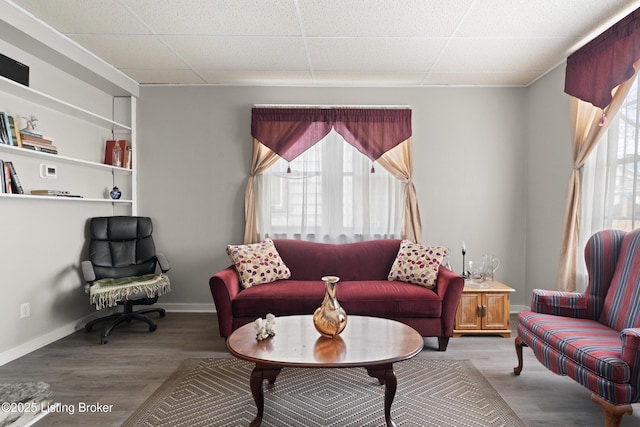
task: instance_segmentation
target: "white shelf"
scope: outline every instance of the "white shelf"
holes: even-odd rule
[[[0,92],[10,94],[35,103],[78,118],[97,125],[111,129],[114,131],[122,131],[131,132],[131,127],[114,121],[110,119],[96,114],[92,112],[41,92],[8,79],[0,76]]]
[[[41,200],[71,201],[78,202],[95,202],[100,203],[123,204],[132,204],[132,200],[118,199],[106,199],[94,198],[74,197],[52,196],[41,195],[21,194],[8,194],[0,193],[0,198],[7,198]]]
[[[14,154],[28,157],[43,158],[71,164],[76,164],[98,169],[111,170],[116,173],[129,174],[133,173],[131,169],[113,166],[101,163],[93,162],[64,156],[56,154],[52,154],[13,146],[5,144],[0,144],[0,152],[4,151]]]

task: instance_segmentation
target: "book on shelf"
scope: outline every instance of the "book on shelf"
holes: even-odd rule
[[[40,132],[32,129],[24,128],[25,129],[21,129],[20,132],[21,133],[29,135],[36,137],[42,138],[43,136],[44,135]]]
[[[26,140],[22,140],[22,148],[53,154],[59,154],[56,146],[48,144],[43,144]]]
[[[5,170],[4,165],[4,161],[0,159],[0,193],[6,193],[6,180],[4,170]]]
[[[8,116],[8,119],[10,127],[11,134],[13,139],[15,143],[14,145],[18,147],[22,147],[21,135],[19,130],[18,127],[18,121],[12,116]]]
[[[132,150],[130,141],[126,140],[107,140],[105,146],[105,151],[104,164],[110,165],[117,166],[130,169],[131,167]],[[119,154],[119,162],[114,160],[114,151],[117,151]],[[114,150],[116,143],[119,146],[120,150]]]
[[[58,197],[82,198],[84,196],[73,194],[72,195],[69,191],[59,190],[36,189],[38,190],[31,190],[31,194],[34,195]]]
[[[7,113],[3,112],[1,113],[0,114],[0,118],[3,122],[4,132],[6,134],[7,138],[7,144],[13,146],[17,146],[17,143],[14,138],[15,138],[12,134],[9,120],[9,116]]]
[[[9,137],[9,130],[7,126],[7,124],[4,119],[4,112],[0,112],[0,143],[8,145],[12,145],[10,140]]]
[[[12,188],[10,169],[6,161],[0,160],[0,173],[2,176],[2,193],[9,194],[13,193]]]
[[[42,144],[46,144],[51,145],[53,144],[53,138],[41,136],[36,136],[31,133],[27,133],[26,134],[24,130],[19,132],[20,136],[23,141],[30,141]]]
[[[50,149],[46,148],[32,146],[24,143],[23,148],[34,151],[37,151],[50,154],[58,154],[58,151],[54,149]]]
[[[5,161],[5,165],[8,165],[10,176],[12,193],[17,194],[24,194],[24,191],[15,168],[12,161]]]
[[[60,190],[42,189],[38,189],[34,190],[31,190],[31,194],[36,195],[70,195],[69,191]]]

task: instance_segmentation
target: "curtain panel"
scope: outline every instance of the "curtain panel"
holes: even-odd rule
[[[578,246],[581,229],[580,221],[582,210],[582,173],[585,163],[607,129],[608,123],[603,124],[600,118],[601,110],[589,103],[574,97],[570,97],[570,107],[573,166],[567,189],[567,196],[561,241],[560,264],[558,283],[558,290],[571,292],[576,290],[576,270],[577,260],[581,255]],[[636,77],[635,72],[631,78],[615,88],[611,102],[604,110],[604,114],[609,117],[615,116],[631,88]],[[640,66],[640,60],[635,65]]]
[[[252,108],[252,136],[287,161],[291,161],[325,137],[333,127],[349,144],[374,161],[400,143],[411,137],[411,109],[337,108]]]
[[[245,194],[245,226],[244,243],[251,243],[259,241],[260,235],[257,225],[256,198],[254,189],[256,176],[268,169],[279,157],[291,161],[325,137],[333,128],[350,144],[372,161],[376,161],[404,184],[405,191],[401,237],[419,243],[421,238],[421,226],[417,198],[413,180],[413,166],[411,146],[411,110],[404,108],[358,108],[254,107],[252,111],[251,133],[253,137],[252,164]]]
[[[634,63],[640,59],[640,9],[637,9],[614,25],[590,42],[568,57],[565,78],[565,92],[570,95],[586,101],[603,110],[611,103],[613,89],[629,79],[635,74]]]

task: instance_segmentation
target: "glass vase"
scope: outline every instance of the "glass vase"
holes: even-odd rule
[[[339,280],[337,276],[326,276],[321,278],[325,284],[325,295],[321,306],[316,309],[313,316],[314,325],[317,331],[323,336],[329,338],[335,337],[343,331],[347,324],[347,313],[340,305],[336,297],[336,285]]]

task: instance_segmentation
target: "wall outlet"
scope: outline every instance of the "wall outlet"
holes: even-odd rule
[[[30,303],[24,303],[20,305],[20,318],[26,318],[30,316]]]

